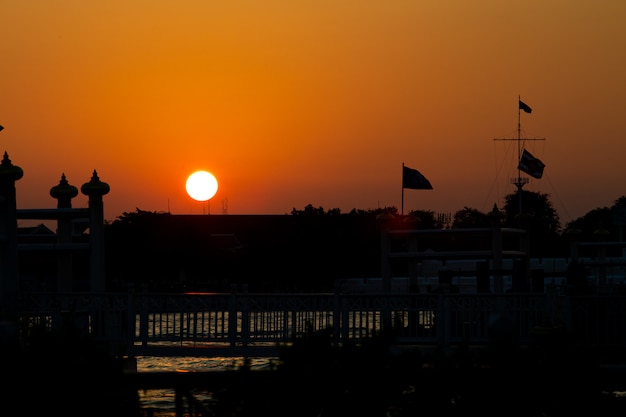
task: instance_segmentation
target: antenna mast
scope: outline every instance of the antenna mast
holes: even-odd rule
[[[510,182],[516,186],[518,195],[518,213],[522,214],[522,189],[529,181],[529,177],[521,177],[521,171],[519,167],[519,162],[521,159],[522,150],[521,141],[521,109],[528,113],[531,113],[531,108],[522,102],[520,96],[518,96],[518,113],[517,134],[517,138],[495,138],[494,141],[498,141],[517,140],[518,150],[518,159],[517,157],[518,164],[517,171],[518,173],[517,178],[512,178]],[[526,140],[545,140],[545,138],[532,138],[530,139],[523,139]]]

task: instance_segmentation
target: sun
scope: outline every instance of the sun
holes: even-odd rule
[[[206,171],[196,171],[189,176],[186,182],[186,191],[191,198],[198,201],[206,201],[211,199],[216,194],[218,187],[218,183],[214,175]]]

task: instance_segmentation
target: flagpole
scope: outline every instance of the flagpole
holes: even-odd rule
[[[522,187],[528,182],[528,178],[521,177],[521,171],[519,163],[522,155],[521,142],[521,109],[528,113],[532,112],[531,108],[521,101],[521,95],[518,95],[518,113],[517,138],[497,138],[493,140],[516,140],[518,143],[518,166],[517,164],[518,176],[511,179],[511,183],[517,187],[518,197],[519,214],[523,213],[522,212]],[[535,138],[533,139],[523,139],[526,140],[546,140],[543,138]]]
[[[401,206],[401,216],[403,219],[403,215],[404,197],[404,183],[403,179],[404,177],[404,161],[402,164],[402,174],[401,179],[402,177],[401,185],[402,189]]]

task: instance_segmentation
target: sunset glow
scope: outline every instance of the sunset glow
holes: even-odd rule
[[[24,169],[24,177],[16,183],[18,209],[55,207],[49,192],[64,172],[69,183],[78,187],[89,180],[94,169],[112,190],[104,199],[106,220],[137,209],[185,214],[199,210],[181,185],[198,166],[208,165],[221,184],[213,199],[230,214],[285,214],[308,205],[344,211],[400,205],[402,164],[420,171],[432,184],[433,190],[404,190],[404,209],[454,213],[466,206],[487,212],[516,189],[510,182],[517,174],[517,141],[493,141],[518,136],[518,97],[534,109],[531,114],[522,112],[520,120],[522,144],[546,164],[543,179],[531,179],[524,190],[548,193],[563,223],[596,208],[609,206],[625,193],[626,114],[626,53],[626,2],[619,0],[596,2],[505,2],[499,0],[418,2],[351,1],[289,2],[283,0],[214,2],[190,0],[175,2],[69,0],[60,2],[7,2],[2,7],[0,86],[0,143],[14,164]],[[87,207],[87,198],[79,194],[72,206]]]

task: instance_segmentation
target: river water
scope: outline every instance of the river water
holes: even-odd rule
[[[246,367],[252,371],[258,371],[274,369],[280,362],[279,358],[273,357],[163,357],[139,356],[136,358],[136,371],[141,373],[160,372],[204,372],[236,370]],[[147,390],[139,390],[138,395],[141,415],[147,417],[176,417],[176,394],[174,389],[151,389]],[[626,412],[626,392],[622,391],[611,393],[613,397],[625,399],[614,403],[610,408],[602,408],[599,415],[610,416],[615,411],[612,406],[618,406],[619,411]],[[211,391],[195,390],[193,396],[198,403],[206,405],[213,404],[215,399]],[[541,415],[548,417],[558,416],[559,413],[548,412],[544,410]],[[191,415],[184,410],[185,416]],[[528,414],[534,416],[539,414]]]
[[[137,356],[136,361],[137,372],[147,373],[152,372],[203,372],[237,370],[247,366],[251,371],[259,370],[273,369],[279,358],[267,357],[252,357],[248,358],[238,357],[165,357]],[[139,390],[138,394],[142,413],[147,416],[162,417],[175,416],[175,389],[150,389],[148,390]],[[201,403],[210,402],[212,397],[210,392],[196,391],[193,396]]]
[[[136,358],[137,364],[137,372],[199,372],[214,371],[237,370],[244,366],[248,366],[252,370],[268,370],[279,358],[263,357],[256,358],[230,357],[154,357],[140,356]]]

